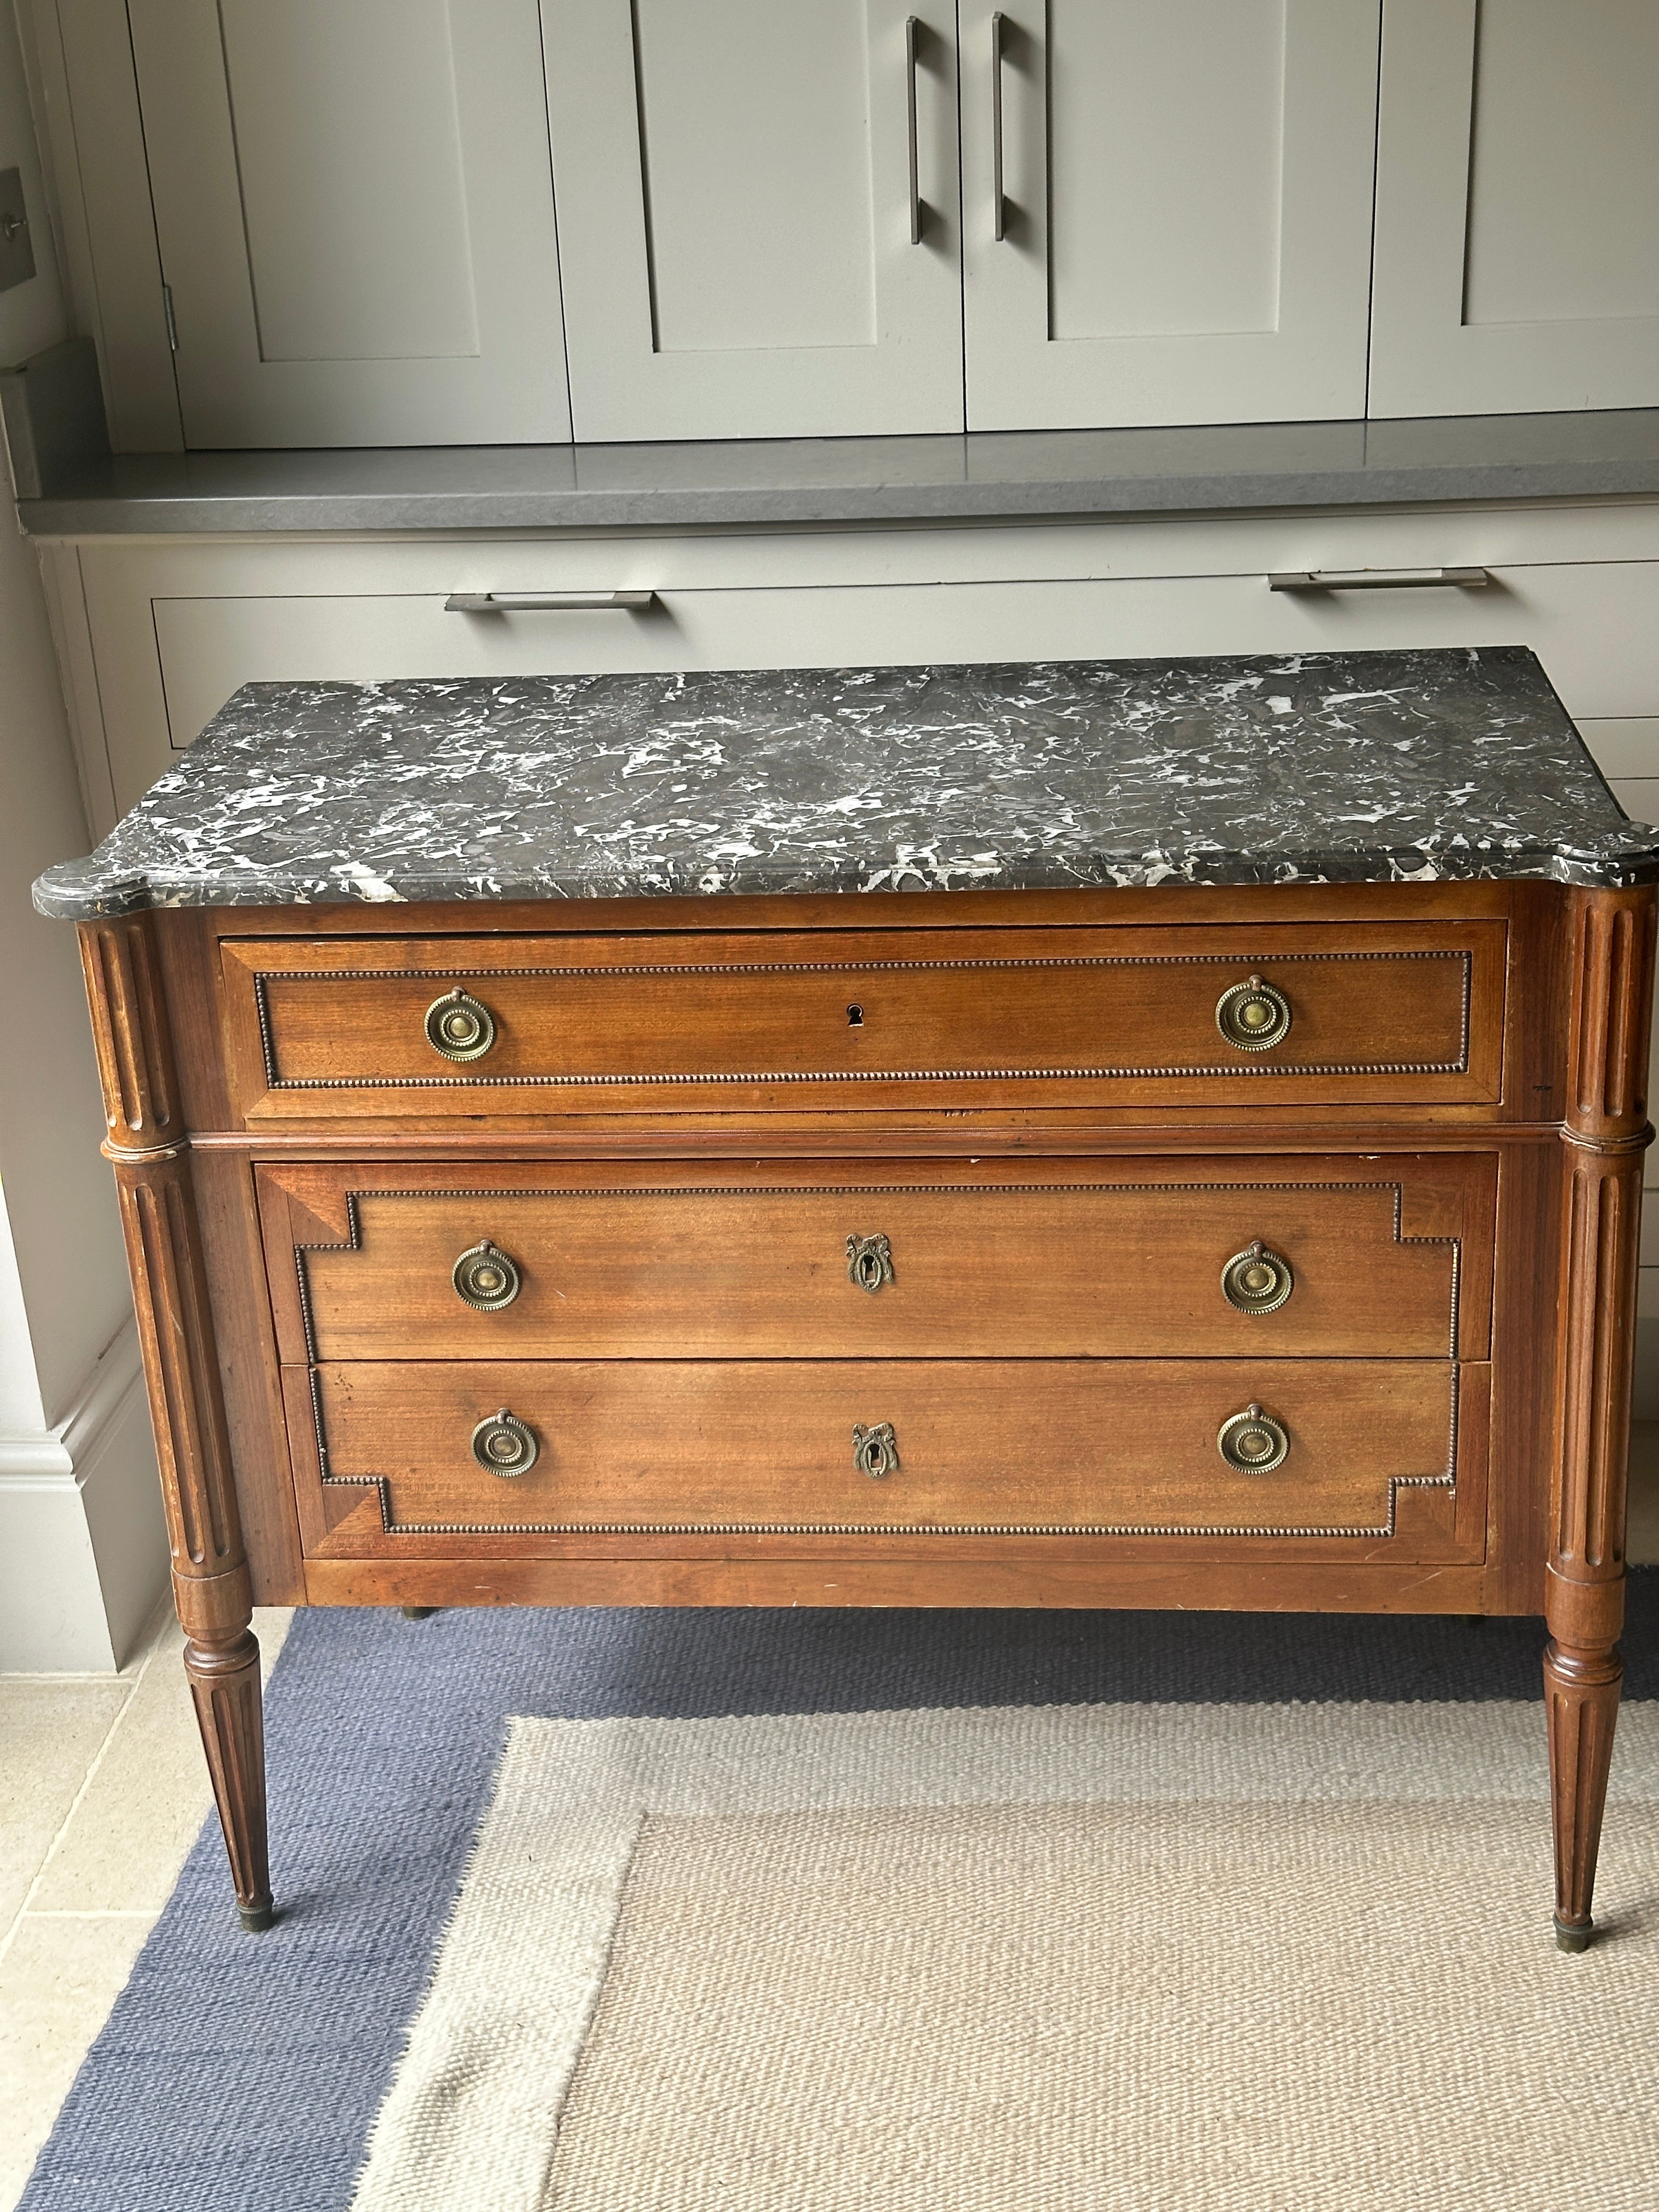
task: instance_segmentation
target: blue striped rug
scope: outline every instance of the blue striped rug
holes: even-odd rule
[[[29,2212],[347,2212],[500,1770],[512,1719],[704,1718],[1096,1705],[1468,1705],[1525,1700],[1537,1707],[1536,1791],[1546,1801],[1537,1621],[1127,1613],[596,1610],[445,1613],[419,1624],[378,1611],[301,1613],[276,1669],[267,1700],[274,1885],[283,1917],[267,1936],[249,1939],[236,1929],[217,1830],[210,1823],[70,2094],[21,2202]],[[1626,1698],[1659,1699],[1659,1570],[1632,1577]],[[1548,1868],[1540,1857],[1537,1917],[1547,1927]]]

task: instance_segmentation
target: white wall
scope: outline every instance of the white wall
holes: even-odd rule
[[[103,1669],[120,1662],[165,1584],[165,1547],[112,1180],[98,1151],[103,1124],[72,928],[35,916],[28,900],[31,881],[51,861],[87,850],[88,842],[35,556],[10,510],[9,474],[0,503],[0,1669]],[[21,167],[38,273],[0,296],[0,362],[18,362],[67,334],[14,16],[0,6],[0,167]]]

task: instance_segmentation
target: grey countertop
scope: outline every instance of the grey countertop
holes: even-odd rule
[[[534,898],[1539,877],[1599,885],[1659,879],[1659,836],[1623,816],[1530,651],[1503,647],[1179,660],[245,686],[90,858],[52,868],[34,888],[41,912],[80,920],[150,906]]]
[[[12,428],[14,450],[40,451],[18,512],[35,534],[427,531],[789,525],[1316,507],[1659,493],[1659,410],[1413,420],[584,447],[492,447],[204,453],[115,457],[35,440],[22,415]],[[14,410],[25,405],[28,386],[15,377]]]

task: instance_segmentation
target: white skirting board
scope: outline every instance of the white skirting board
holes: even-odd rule
[[[131,1320],[100,1358],[68,1418],[49,1431],[0,1433],[0,1673],[108,1673],[123,1663],[167,1585],[167,1550],[136,1330]]]

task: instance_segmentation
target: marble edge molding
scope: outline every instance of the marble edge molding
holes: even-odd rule
[[[1659,832],[1624,815],[1530,648],[1498,646],[1306,654],[527,678],[254,684],[238,690],[192,749],[90,855],[48,869],[33,889],[42,915],[82,921],[164,908],[602,901],[606,899],[1536,879],[1612,890],[1659,880]]]
[[[1110,857],[1013,856],[995,870],[975,869],[970,881],[954,881],[948,860],[929,868],[890,863],[830,868],[816,875],[797,866],[719,872],[664,869],[656,876],[609,882],[580,872],[465,879],[392,867],[372,872],[354,862],[320,875],[252,871],[239,882],[155,870],[106,879],[86,860],[63,862],[46,872],[33,887],[33,907],[46,918],[84,921],[184,907],[248,908],[317,905],[569,902],[625,898],[957,893],[974,890],[1109,889],[1499,880],[1544,880],[1594,889],[1622,889],[1659,881],[1659,845],[1632,836],[1626,850],[1580,851],[1565,846],[1487,849],[1360,848],[1340,855],[1275,855],[1270,862],[1221,852],[1188,856],[1177,864],[1152,854],[1133,863]]]

